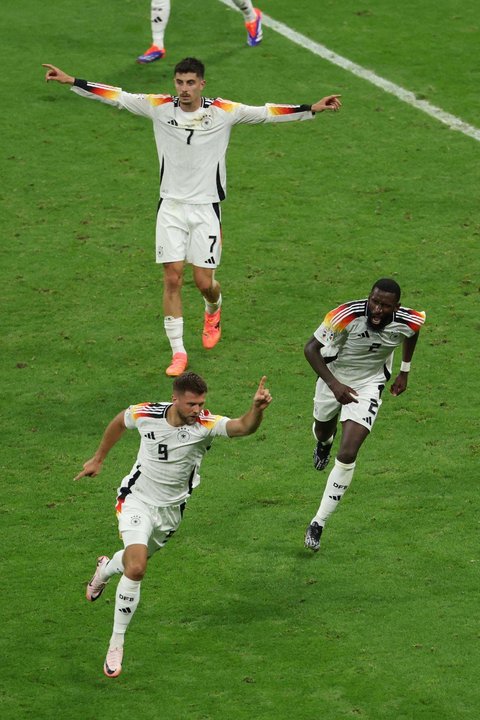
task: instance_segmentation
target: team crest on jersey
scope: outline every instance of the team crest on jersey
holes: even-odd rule
[[[210,114],[206,114],[202,117],[201,122],[201,127],[204,129],[208,129],[212,126],[213,122],[213,118]]]
[[[178,441],[183,443],[187,442],[190,438],[190,434],[187,430],[182,428],[182,429],[178,431],[177,436]]]
[[[141,524],[141,517],[137,515],[133,515],[130,519],[130,524],[133,526],[137,526]]]
[[[329,343],[333,341],[335,334],[333,330],[329,328],[323,328],[322,332],[321,333],[321,341],[325,343]]]

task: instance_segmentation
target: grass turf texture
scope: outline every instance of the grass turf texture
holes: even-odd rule
[[[147,6],[60,2],[51,10],[28,1],[2,10],[10,35],[1,47],[6,71],[2,202],[6,219],[2,252],[4,324],[2,467],[5,487],[2,507],[4,573],[1,696],[3,718],[112,718],[133,713],[142,718],[221,720],[360,717],[375,720],[476,718],[478,714],[477,534],[478,392],[471,373],[476,363],[478,283],[478,144],[268,31],[261,47],[247,51],[240,17],[218,3],[173,2],[165,62],[139,68],[133,60],[149,43]],[[200,340],[202,305],[189,279],[185,287],[186,340],[192,367],[210,381],[209,408],[233,416],[247,407],[260,375],[266,372],[275,401],[256,437],[217,442],[203,465],[203,482],[174,541],[152,562],[142,589],[142,601],[127,637],[123,676],[112,682],[100,673],[112,623],[113,587],[92,607],[82,595],[97,554],[117,549],[114,490],[133,462],[138,441],[132,432],[114,449],[100,478],[74,484],[72,478],[94,451],[105,423],[130,402],[169,398],[171,384],[162,374],[168,358],[162,327],[161,272],[153,261],[153,223],[159,185],[150,122],[77,98],[64,87],[42,84],[41,62],[51,62],[74,74],[134,91],[170,91],[173,63],[191,53],[206,61],[209,93],[247,102],[311,102],[335,90],[343,94],[343,112],[296,125],[234,128],[229,155],[229,198],[224,206],[224,339],[210,354],[203,353]],[[331,306],[367,293],[373,279],[393,275],[404,288],[404,302],[429,314],[412,369],[409,391],[399,399],[387,397],[373,435],[362,450],[353,484],[325,533],[320,555],[302,550],[303,530],[316,508],[326,477],[312,470],[310,419],[314,379],[303,358],[302,346]],[[472,97],[473,51],[479,32],[473,3],[436,2],[434,11],[403,3],[397,14],[390,3],[291,3],[269,0],[265,12],[468,121],[478,118],[478,97]],[[28,62],[15,63],[20,41],[28,45]]]

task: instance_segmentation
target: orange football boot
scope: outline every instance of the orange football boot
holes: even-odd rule
[[[174,377],[181,375],[186,370],[188,363],[188,358],[186,353],[178,352],[173,355],[171,364],[167,368],[165,372],[167,376]]]
[[[221,335],[221,327],[220,323],[221,309],[220,307],[215,313],[211,314],[205,312],[204,319],[204,324],[202,338],[203,347],[206,349],[211,349],[219,342]]]

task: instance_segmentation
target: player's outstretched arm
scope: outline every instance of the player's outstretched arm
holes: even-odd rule
[[[47,71],[45,77],[46,82],[53,81],[58,82],[62,84],[68,84],[73,85],[75,78],[67,74],[60,69],[50,64],[42,64],[43,67],[47,68]]]
[[[337,400],[342,404],[347,404],[352,402],[357,403],[356,397],[358,394],[354,389],[340,382],[329,369],[324,359],[321,354],[321,349],[323,346],[314,335],[313,335],[306,344],[304,348],[304,353],[307,360],[317,375],[325,382],[332,392]]]
[[[227,422],[226,429],[229,437],[239,437],[249,435],[255,432],[262,422],[264,411],[272,401],[272,397],[269,390],[265,388],[266,376],[262,376],[259,385],[253,399],[251,408],[241,418],[232,419]]]
[[[403,393],[407,388],[410,362],[411,362],[419,334],[417,331],[413,336],[406,338],[403,343],[402,354],[402,366],[408,365],[408,369],[402,371],[402,368],[390,387],[390,392],[393,396],[397,396]]]
[[[313,104],[312,103],[311,109],[313,113],[318,113],[322,112],[326,110],[338,111],[342,105],[340,99],[341,95],[331,95],[325,97]]]
[[[124,418],[124,411],[122,411],[110,422],[105,431],[99,446],[94,456],[83,464],[83,470],[73,480],[78,480],[86,476],[94,477],[100,473],[105,459],[108,453],[111,449],[120,439],[126,429]]]

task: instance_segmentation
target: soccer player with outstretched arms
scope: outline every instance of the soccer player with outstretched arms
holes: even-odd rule
[[[203,457],[212,444],[215,437],[242,437],[255,433],[261,423],[264,411],[272,400],[269,390],[265,387],[266,376],[262,377],[249,410],[239,418],[232,419],[211,413],[204,408],[207,386],[204,380],[195,373],[188,372],[174,379],[172,402],[136,404],[119,413],[108,425],[97,450],[92,458],[86,462],[75,480],[88,476],[95,477],[101,471],[105,458],[127,429],[137,429],[140,435],[140,447],[131,471],[124,477],[118,489],[116,508],[120,533],[124,547],[110,558],[104,555],[98,558],[95,572],[86,589],[86,598],[91,602],[96,601],[102,594],[111,577],[116,574],[121,574],[116,590],[113,631],[104,665],[104,673],[109,677],[116,677],[121,673],[125,633],[139,603],[141,584],[146,571],[148,559],[165,545],[179,527],[187,501],[193,490],[200,482],[200,468]]]
[[[334,466],[329,475],[320,505],[305,533],[305,546],[316,552],[320,547],[320,539],[325,524],[351,483],[359,449],[371,431],[382,403],[381,395],[391,376],[395,348],[402,345],[402,360],[399,373],[390,388],[391,395],[398,396],[406,390],[413,355],[421,328],[425,320],[425,313],[400,306],[401,289],[393,279],[383,278],[374,283],[368,298],[345,303],[329,312],[305,346],[305,357],[318,377],[314,399],[314,420],[313,431],[316,441],[313,457],[314,467],[322,471],[328,464],[339,419],[342,426],[341,439]]]
[[[183,314],[181,292],[185,263],[192,264],[194,282],[206,302],[202,340],[205,349],[212,349],[221,337],[220,317],[222,299],[220,285],[214,274],[220,262],[222,243],[220,202],[226,197],[226,172],[225,159],[231,131],[234,125],[309,120],[325,110],[337,111],[340,107],[339,95],[329,95],[311,105],[288,105],[268,104],[257,107],[218,98],[209,98],[202,95],[205,84],[203,63],[193,58],[187,58],[176,65],[174,72],[175,95],[155,94],[131,94],[119,88],[91,82],[70,76],[52,65],[47,64],[46,80],[70,85],[76,94],[146,117],[152,120],[160,167],[160,197],[156,225],[156,262],[163,265],[164,283],[163,294],[164,328],[171,347],[172,359],[165,372],[168,376],[177,376],[186,370],[188,360],[183,338]]]

